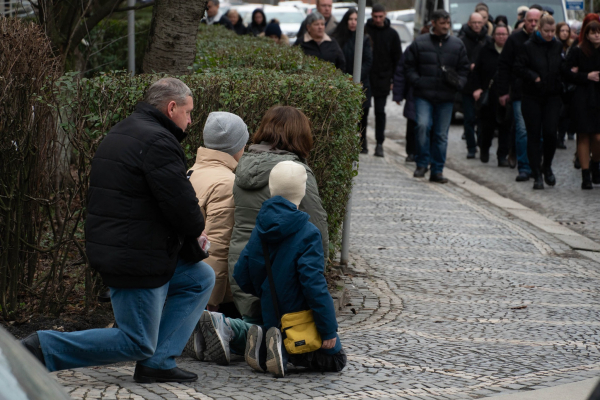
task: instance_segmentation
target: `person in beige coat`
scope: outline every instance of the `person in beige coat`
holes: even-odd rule
[[[239,116],[226,112],[211,112],[208,117],[204,128],[203,137],[205,147],[199,147],[195,164],[188,172],[188,176],[195,190],[206,224],[205,231],[210,242],[209,257],[204,261],[212,267],[216,276],[216,282],[207,306],[208,311],[218,311],[220,304],[232,302],[232,298],[228,275],[228,259],[229,247],[234,221],[234,208],[233,189],[235,177],[234,171],[242,155],[249,136],[247,126]]]

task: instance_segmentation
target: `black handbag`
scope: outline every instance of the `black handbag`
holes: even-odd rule
[[[460,77],[454,68],[446,66],[443,64],[440,51],[437,51],[438,59],[440,63],[440,67],[442,71],[442,79],[445,84],[454,89],[458,91],[461,90]]]
[[[495,76],[491,79],[489,84],[486,90],[483,91],[478,100],[475,104],[476,111],[479,111],[484,108],[488,106],[489,106],[489,99],[491,87],[493,86]]]

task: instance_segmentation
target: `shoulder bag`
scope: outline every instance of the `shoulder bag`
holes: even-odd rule
[[[441,49],[436,49],[436,51],[442,72],[442,78],[443,82],[449,86],[457,91],[461,89],[460,81],[460,77],[454,68],[444,65],[441,55]]]

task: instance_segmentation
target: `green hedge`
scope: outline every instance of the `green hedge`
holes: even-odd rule
[[[311,121],[315,140],[315,146],[308,161],[315,173],[324,207],[328,214],[329,228],[333,251],[339,242],[346,201],[351,189],[351,181],[354,174],[352,168],[353,162],[358,160],[359,144],[357,129],[363,97],[361,87],[352,83],[349,76],[333,71],[327,74],[290,74],[273,70],[243,68],[213,70],[181,77],[194,93],[193,125],[187,130],[189,134],[183,145],[191,167],[195,158],[196,149],[201,143],[203,124],[211,111],[228,111],[239,115],[247,124],[251,133],[257,129],[263,115],[273,105],[290,105],[301,109]],[[79,155],[85,155],[81,162],[88,166],[99,140],[115,123],[128,116],[148,85],[159,77],[155,75],[139,75],[131,78],[125,73],[112,73],[95,78],[76,81],[72,75],[66,76],[57,84],[57,92],[63,97],[62,104],[67,104],[60,114],[72,116],[63,125]]]

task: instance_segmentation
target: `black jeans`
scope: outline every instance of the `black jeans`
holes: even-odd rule
[[[416,120],[407,119],[406,134],[406,143],[405,150],[408,155],[416,155],[417,150],[416,141],[416,134],[415,130],[416,126]]]
[[[379,97],[374,97],[375,119],[375,133],[377,144],[382,144],[385,139],[385,130],[386,120],[385,107],[387,99],[387,96],[383,96]]]
[[[512,124],[512,120],[510,118],[506,118],[500,123],[497,122],[496,107],[500,107],[500,105],[496,103],[492,103],[489,108],[482,110],[479,121],[480,121],[481,130],[478,136],[481,154],[488,154],[493,140],[495,128],[498,128],[498,148],[496,153],[498,160],[503,160],[508,156],[510,145],[510,136]]]
[[[529,161],[533,176],[536,177],[540,174],[540,167],[544,169],[551,168],[554,155],[556,150],[557,140],[557,134],[556,132],[562,104],[560,96],[552,96],[543,98],[524,96],[522,102],[522,111],[527,131],[527,149]],[[542,152],[544,165],[541,166]]]
[[[367,147],[367,129],[368,121],[369,107],[365,107],[367,108],[363,108],[363,112],[359,127],[361,136],[361,143],[362,149],[366,149]]]

